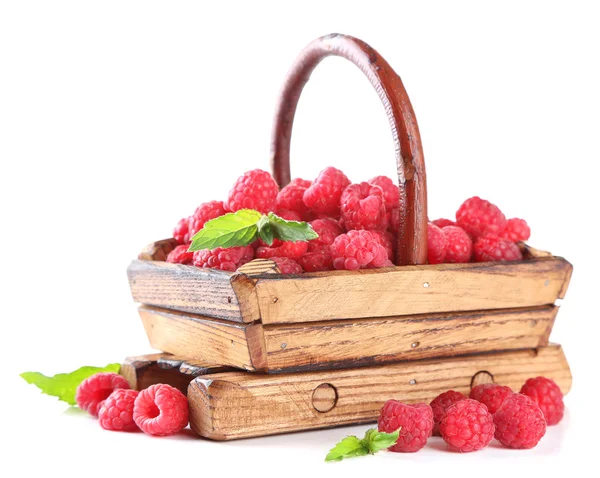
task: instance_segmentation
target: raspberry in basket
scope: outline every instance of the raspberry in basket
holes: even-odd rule
[[[333,259],[334,268],[340,270],[357,270],[363,268],[387,267],[393,264],[389,261],[386,249],[381,244],[379,240],[371,232],[363,230],[352,230],[347,233],[338,236],[330,247]]]
[[[456,222],[452,221],[448,219],[440,218],[430,222],[440,228],[442,228],[448,226],[457,226]]]
[[[173,237],[177,242],[179,244],[189,244],[191,236],[189,235],[189,231],[188,227],[189,219],[187,218],[183,218],[178,222],[173,231]]]
[[[383,194],[383,190],[378,186],[372,185],[366,182],[356,184],[352,184],[343,191],[340,201],[340,206],[341,216],[347,230],[357,229],[372,230],[386,230],[388,222]]]
[[[379,240],[380,244],[385,248],[388,255],[388,260],[389,258],[391,262],[394,258],[394,254],[395,246],[397,241],[395,236],[389,231],[370,231],[375,238]]]
[[[526,221],[522,219],[517,218],[513,218],[508,220],[506,226],[503,231],[499,234],[501,238],[505,239],[512,242],[516,242],[525,241],[529,239],[531,231]]]
[[[94,416],[98,416],[98,413],[103,403],[111,394],[115,389],[130,389],[129,384],[125,378],[115,373],[110,373],[105,372],[95,374],[81,382],[76,391],[76,401],[79,407]]]
[[[135,401],[133,415],[134,420],[138,427],[144,432],[151,435],[160,436],[166,436],[174,434],[185,428],[188,422],[188,403],[187,399],[178,389],[166,384],[155,384],[140,392]]]
[[[303,197],[304,204],[316,214],[324,214],[339,217],[340,201],[343,190],[351,183],[342,171],[333,167],[328,167],[322,171],[314,182],[305,191]]]
[[[456,226],[447,226],[442,229],[447,240],[446,251],[444,262],[449,263],[465,263],[470,261],[472,255],[473,245],[472,241],[468,234],[461,228]]]
[[[321,249],[325,246],[330,246],[333,242],[335,238],[344,232],[338,221],[331,218],[325,218],[323,219],[319,219],[313,220],[310,224],[312,228],[319,236],[319,237],[313,240],[309,241],[309,251],[316,251]]]
[[[463,452],[469,452],[476,451],[487,446],[494,436],[495,427],[492,414],[490,414],[485,405],[475,400],[468,398],[457,402],[448,408],[440,424],[440,432],[444,440],[452,451]]]
[[[104,401],[99,411],[98,420],[101,427],[107,430],[120,431],[136,431],[138,428],[133,419],[133,415],[134,403],[139,393],[138,391],[129,389],[117,389]]]
[[[210,268],[233,272],[242,265],[250,261],[254,258],[254,247],[250,246],[239,246],[228,248],[218,248],[211,250],[201,250],[194,252],[193,265],[200,267]]]
[[[514,243],[501,238],[492,234],[487,234],[478,238],[473,245],[474,259],[477,262],[500,261],[516,261],[522,259],[522,254],[518,246]]]
[[[269,259],[276,263],[279,270],[281,274],[302,274],[303,270],[299,263],[292,259],[285,257],[273,257]]]
[[[463,394],[452,389],[437,396],[430,404],[433,412],[434,422],[433,435],[440,436],[439,425],[447,410],[450,406],[459,401],[468,398]]]
[[[512,395],[513,393],[510,387],[500,385],[492,383],[486,383],[475,386],[471,391],[469,397],[482,403],[487,407],[489,412],[493,414],[500,408],[506,398]]]
[[[221,201],[210,201],[200,205],[195,211],[192,216],[189,217],[188,222],[189,238],[191,239],[197,232],[203,228],[205,223],[210,220],[221,216],[227,213],[224,207],[224,203]]]
[[[378,186],[382,189],[386,208],[387,210],[391,210],[395,208],[399,207],[400,196],[398,184],[388,177],[386,176],[378,176],[369,180],[368,183],[372,185]]]
[[[420,403],[413,405],[408,405],[395,400],[388,400],[382,408],[380,414],[378,421],[378,431],[383,432],[390,433],[394,432],[400,428],[400,432],[396,444],[389,448],[389,451],[398,452],[415,452],[424,447],[428,439],[432,434],[434,423],[432,407],[424,403]]]
[[[165,261],[171,263],[184,264],[192,264],[194,252],[188,252],[189,245],[178,245],[169,253]]]
[[[447,240],[446,236],[441,228],[429,222],[428,227],[428,234],[427,238],[428,242],[428,264],[438,264],[443,263],[446,256]]]
[[[329,271],[333,269],[333,260],[329,246],[323,246],[322,249],[310,251],[298,258],[297,261],[301,266],[305,272]]]
[[[297,259],[308,251],[308,243],[303,241],[294,242],[290,241],[280,242],[274,242],[272,246],[276,247],[263,246],[256,248],[256,257],[259,258],[286,257],[293,259]]]
[[[270,173],[259,169],[255,169],[247,172],[237,179],[233,187],[230,191],[225,206],[228,211],[234,212],[243,209],[253,209],[263,213],[268,213],[274,209],[276,200],[279,190],[278,186]]]
[[[535,447],[546,431],[546,422],[542,411],[538,405],[529,397],[525,395],[515,393],[506,399],[498,411],[494,414],[495,432],[495,438],[507,447],[519,449],[527,449]]]
[[[275,212],[276,215],[286,220],[291,221],[299,221],[297,222],[303,221],[301,215],[297,212],[293,210],[287,209],[276,209]]]
[[[457,225],[464,229],[471,237],[475,239],[486,233],[490,233],[499,234],[506,226],[507,222],[505,216],[497,206],[476,196],[467,200],[461,205],[456,214],[456,219]]]
[[[529,378],[522,387],[520,393],[528,396],[538,404],[543,413],[548,425],[554,425],[560,422],[564,414],[564,406],[563,395],[558,385],[551,379],[544,377]]]
[[[303,197],[305,191],[312,183],[309,181],[298,178],[296,178],[280,190],[276,199],[276,209],[282,209],[294,211],[301,217],[301,220],[308,220],[310,217],[310,213],[308,207],[304,204]]]

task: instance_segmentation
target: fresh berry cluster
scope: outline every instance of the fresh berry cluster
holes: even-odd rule
[[[120,431],[134,431],[141,430],[148,434],[158,436],[166,436],[174,434],[186,427],[188,422],[188,400],[178,389],[166,384],[155,384],[139,392],[131,389],[126,379],[115,373],[98,373],[84,380],[77,388],[76,399],[78,406],[92,415],[97,417],[101,427],[107,430]]]
[[[410,405],[394,400],[388,400],[381,410],[378,425],[379,432],[390,433],[400,429],[398,441],[388,450],[396,452],[415,452],[424,447],[429,437],[433,435],[440,435],[452,451],[461,452],[477,451],[487,446],[494,437],[506,447],[522,449],[535,447],[545,433],[547,425],[553,425],[561,421],[564,411],[563,396],[557,384],[549,378],[538,377],[527,380],[519,393],[513,393],[510,387],[493,384],[482,384],[473,388],[468,397],[461,393],[450,390],[439,395],[428,405],[424,403]]]

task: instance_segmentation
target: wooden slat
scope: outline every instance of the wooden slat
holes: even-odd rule
[[[152,243],[145,247],[143,251],[138,255],[138,260],[153,261],[165,261],[169,253],[178,245],[176,240],[172,238],[169,238]]]
[[[558,308],[553,305],[533,308],[470,312],[451,314],[428,314],[387,318],[343,320],[298,324],[264,326],[265,344],[269,371],[295,371],[358,366],[365,364],[388,363],[406,360],[469,354],[492,351],[534,348],[548,344],[548,339]]]
[[[408,403],[428,402],[440,393],[452,389],[468,394],[474,376],[483,371],[489,372],[496,383],[510,386],[517,391],[527,378],[542,375],[554,379],[565,394],[571,389],[571,374],[560,345],[534,350],[518,351],[422,361],[409,361],[391,365],[342,370],[270,375],[253,373],[235,372],[198,377],[191,382],[188,391],[191,428],[201,436],[217,440],[224,440],[375,421],[383,404],[391,397]]]
[[[560,257],[530,259],[526,261],[499,263],[481,263],[410,266],[383,269],[313,273],[297,277],[264,275],[257,278],[256,289],[262,324],[305,322],[342,319],[377,317],[443,312],[453,312],[539,306],[553,304],[557,298],[564,296],[572,268],[571,264]]]

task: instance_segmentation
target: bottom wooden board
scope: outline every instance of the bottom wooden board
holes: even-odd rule
[[[562,349],[558,344],[536,349],[427,360],[409,361],[388,365],[340,370],[279,374],[268,374],[241,372],[218,373],[200,376],[191,381],[188,390],[191,428],[201,436],[217,440],[227,440],[375,421],[383,404],[389,399],[396,399],[409,403],[424,402],[428,403],[440,393],[452,389],[468,394],[473,385],[483,382],[493,382],[509,386],[517,392],[526,379],[541,375],[554,379],[565,395],[570,389],[572,380],[570,370]]]

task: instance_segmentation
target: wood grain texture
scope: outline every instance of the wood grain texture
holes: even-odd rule
[[[256,290],[262,324],[307,322],[340,319],[367,318],[442,312],[453,312],[550,305],[565,294],[572,267],[565,259],[553,257],[514,262],[425,265],[354,271],[336,271],[312,273],[296,277],[274,277],[267,275],[258,276]]]
[[[570,389],[572,380],[568,364],[560,346],[554,345],[539,349],[475,355],[443,359],[404,362],[396,364],[354,369],[273,375],[241,372],[215,374],[195,378],[189,385],[190,426],[198,435],[217,440],[227,440],[375,421],[383,404],[391,397],[408,403],[429,402],[440,393],[452,389],[469,394],[473,377],[482,371],[487,371],[495,382],[518,390],[527,378],[542,375],[554,379],[565,395]],[[327,412],[319,412],[312,403],[315,390],[324,384],[332,385],[336,393],[335,405]],[[318,407],[323,399],[318,392]]]

